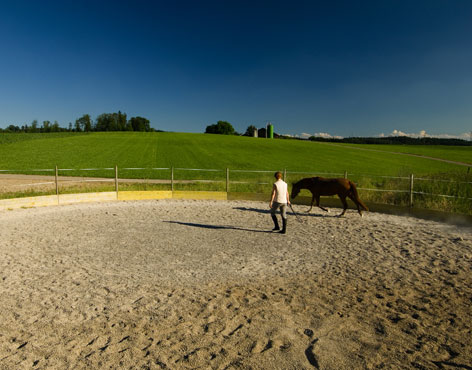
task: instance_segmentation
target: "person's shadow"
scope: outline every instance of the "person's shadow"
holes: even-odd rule
[[[301,212],[288,211],[287,209],[287,214],[290,215],[297,217],[297,219],[300,217],[318,217],[322,218],[331,217],[337,217],[335,214],[331,213],[308,213],[303,211]],[[265,214],[270,214],[270,210],[260,209],[261,208],[240,207],[234,207],[232,208],[238,210],[243,211],[247,211]]]
[[[251,229],[234,226],[228,225],[218,225],[204,224],[194,223],[175,221],[162,221],[164,222],[181,225],[199,228],[212,229],[228,229],[244,231],[252,232],[267,233],[272,233],[272,230]]]
[[[250,211],[265,214],[269,214],[270,212],[269,208],[268,210],[258,208],[240,207],[233,207],[233,209],[238,210],[246,211]]]

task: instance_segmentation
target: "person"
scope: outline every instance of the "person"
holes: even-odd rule
[[[285,235],[287,227],[287,216],[286,212],[287,204],[290,205],[289,195],[288,191],[288,187],[286,182],[282,180],[282,173],[277,171],[274,175],[276,181],[273,186],[269,207],[271,208],[271,216],[274,223],[274,227],[273,231],[279,231],[280,229],[276,214],[277,209],[280,208],[282,219],[282,230],[279,232]]]

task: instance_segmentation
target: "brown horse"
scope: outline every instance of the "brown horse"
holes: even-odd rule
[[[344,208],[340,216],[344,215],[348,206],[346,201],[346,197],[349,197],[356,205],[359,213],[362,217],[361,207],[368,212],[367,206],[360,200],[355,184],[350,180],[342,178],[333,178],[314,177],[310,178],[305,178],[293,184],[291,198],[294,199],[299,193],[301,189],[308,189],[312,194],[311,206],[308,212],[312,210],[314,201],[316,200],[316,206],[328,212],[328,210],[320,206],[320,196],[325,196],[338,195],[342,203]]]

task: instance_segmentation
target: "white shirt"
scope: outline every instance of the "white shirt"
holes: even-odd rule
[[[274,185],[276,188],[276,195],[274,201],[278,203],[282,203],[284,204],[288,203],[287,198],[287,184],[288,183],[284,182],[281,178],[274,183]]]

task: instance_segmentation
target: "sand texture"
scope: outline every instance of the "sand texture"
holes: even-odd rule
[[[298,206],[300,222],[290,212],[288,235],[267,232],[272,228],[267,202],[160,200],[62,206],[0,212],[0,369],[315,369],[472,369],[472,229],[405,217],[368,212],[363,218],[350,209],[343,218],[334,217],[340,209],[331,209],[330,214],[316,209],[309,215],[301,213],[308,207]]]

